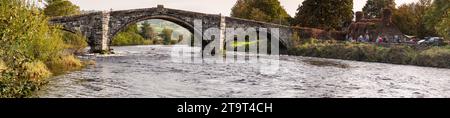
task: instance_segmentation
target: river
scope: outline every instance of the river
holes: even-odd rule
[[[450,69],[433,68],[404,65],[362,62],[294,56],[280,56],[279,67],[275,74],[268,74],[260,73],[256,68],[261,65],[254,63],[243,64],[239,63],[211,64],[199,63],[178,63],[173,61],[170,51],[174,46],[158,46],[134,46],[112,47],[116,53],[112,55],[87,55],[80,58],[88,58],[96,60],[96,65],[88,67],[82,70],[51,78],[49,84],[44,88],[36,93],[35,97],[46,98],[165,98],[184,98],[188,97],[199,98],[230,98],[305,98],[355,98],[375,97],[388,98],[409,98],[450,97]]]

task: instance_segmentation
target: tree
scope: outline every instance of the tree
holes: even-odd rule
[[[291,18],[287,13],[285,9],[283,8],[278,0],[238,0],[232,9],[232,11],[231,16],[234,17],[248,19],[267,22],[272,22],[272,23],[288,25]]]
[[[173,30],[172,29],[164,28],[161,33],[160,36],[161,37],[163,38],[163,43],[164,45],[168,45],[171,44],[172,36]]]
[[[339,30],[346,26],[350,24],[353,18],[353,0],[305,0],[299,8],[298,7],[297,13],[293,22],[296,25],[306,27],[311,27],[324,29],[329,30]]]
[[[144,39],[139,33],[137,24],[134,24],[127,26],[125,29],[120,32],[114,37],[113,36],[112,45],[116,46],[133,45],[140,45],[144,44]]]
[[[435,34],[432,30],[430,30],[426,29],[426,26],[424,21],[424,17],[426,13],[426,11],[430,8],[431,4],[431,0],[421,0],[419,1],[420,2],[401,5],[397,10],[395,10],[393,17],[393,21],[399,28],[403,33],[410,35],[414,35],[420,37],[426,37],[424,36]]]
[[[77,6],[71,3],[70,1],[66,0],[46,0],[46,3],[48,4],[45,5],[44,12],[45,15],[54,17],[57,16],[63,16],[79,14],[80,12],[80,8]]]
[[[155,33],[153,29],[148,21],[144,21],[142,24],[141,30],[140,33],[143,38],[152,40],[153,39],[155,38]]]
[[[425,23],[427,27],[426,26],[427,29],[436,31],[439,35],[444,37],[448,40],[450,40],[450,4],[449,6],[450,0],[434,0],[430,9],[426,12],[425,19]]]
[[[380,18],[382,14],[381,14],[383,9],[388,8],[394,10],[396,5],[395,0],[368,0],[366,4],[363,8],[363,12],[364,12],[366,17],[371,18]]]

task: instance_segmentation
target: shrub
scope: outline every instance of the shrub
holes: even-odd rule
[[[60,30],[60,26],[50,26],[48,23],[48,18],[37,8],[26,1],[20,0],[2,0],[0,3],[0,68],[0,97],[27,97],[34,91],[38,90],[42,84],[46,83],[45,78],[51,77],[53,69],[49,70],[49,65],[53,66],[58,65],[62,68],[67,68],[81,65],[79,61],[73,57],[64,57],[64,52],[62,51],[68,46],[63,42],[67,42],[72,46],[81,44],[78,39],[71,39],[63,40],[63,35]],[[64,62],[58,62],[58,57],[63,57],[60,59]]]
[[[61,56],[57,58],[52,59],[52,60],[47,63],[48,66],[51,71],[52,72],[58,75],[59,74],[63,74],[65,72],[69,71],[76,70],[80,69],[83,65],[83,64],[80,60],[76,59],[73,55],[69,55],[67,56]]]
[[[153,45],[154,44],[154,40],[144,40],[144,43],[142,44],[147,45]]]
[[[36,8],[28,4],[23,1],[15,0],[3,0],[0,4],[0,36],[2,36],[0,43],[0,47],[6,52],[1,56],[6,59],[2,59],[8,63],[14,63],[10,61],[17,60],[24,60],[26,59],[7,59],[9,58],[26,58],[30,60],[40,60],[45,61],[59,54],[63,47],[63,42],[61,39],[61,34],[57,27],[53,27],[48,25],[48,19]]]
[[[333,58],[340,59],[361,61],[378,62],[398,64],[407,64],[424,66],[439,67],[443,67],[450,68],[450,46],[444,47],[435,47],[427,49],[419,48],[413,48],[409,46],[401,46],[395,45],[386,47],[373,44],[359,43],[338,42],[332,41],[321,41],[314,39],[307,39],[302,41],[302,43],[292,49],[289,49],[288,54],[293,55],[310,56],[314,57]]]
[[[28,62],[24,63],[22,67],[18,68],[8,69],[7,70],[0,73],[0,97],[15,98],[20,98],[30,96],[34,91],[38,90],[40,86],[46,83],[44,79],[49,77],[52,74],[46,69],[46,65],[39,61],[34,61],[36,62]]]
[[[116,46],[120,46],[135,45],[140,45],[144,44],[144,38],[140,35],[136,33],[132,32],[121,32],[119,33],[113,38],[112,45]]]
[[[426,66],[441,67],[445,67],[450,68],[450,49],[446,48],[440,48],[434,47],[427,50],[423,51],[417,55],[417,57],[416,61],[417,65]]]
[[[86,51],[84,50],[88,45],[86,41],[88,40],[80,33],[79,32],[75,34],[70,32],[63,32],[63,39],[65,44],[67,44],[67,47],[66,47],[70,54],[82,54]]]
[[[136,45],[141,45],[145,44],[146,41],[145,40],[139,33],[137,24],[132,24],[134,25],[127,26],[124,30],[120,32],[114,37],[113,36],[112,45],[115,46],[119,46]]]
[[[43,62],[39,61],[36,61],[32,62],[27,62],[23,65],[23,69],[22,73],[25,77],[26,78],[36,83],[43,83],[43,79],[50,77],[52,73],[48,70],[46,65]]]
[[[26,79],[18,79],[12,78],[9,76],[3,76],[1,77],[0,78],[0,97],[3,98],[21,98],[29,96],[35,91],[39,89],[40,84],[34,83],[33,81]]]

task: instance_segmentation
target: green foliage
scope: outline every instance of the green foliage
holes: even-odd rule
[[[117,34],[113,39],[112,41],[112,45],[117,46],[135,45],[143,45],[145,41],[143,40],[145,40],[139,33],[137,24],[134,24],[127,27],[122,31]]]
[[[450,48],[435,47],[421,52],[420,52],[417,57],[417,62],[416,60],[417,65],[425,66],[442,67],[446,68],[450,68],[450,60],[449,62],[450,56]]]
[[[26,58],[32,60],[39,60],[46,61],[50,58],[58,55],[63,48],[63,40],[61,40],[61,34],[57,28],[49,26],[47,18],[42,14],[35,8],[23,2],[15,0],[7,0],[2,2],[0,8],[1,12],[0,21],[0,34],[1,38],[0,43],[0,48],[6,52],[3,56],[2,54],[3,60],[10,60],[8,61],[16,60],[19,58]],[[10,59],[15,57],[16,59]],[[11,63],[10,61],[5,63]]]
[[[50,26],[48,23],[48,19],[39,9],[25,1],[19,0],[2,0],[0,3],[0,65],[0,97],[25,97],[30,95],[34,91],[38,90],[41,85],[46,83],[45,78],[48,78],[52,73],[46,64],[55,58],[64,56],[65,45],[59,27],[55,26]]]
[[[172,38],[173,30],[165,28],[165,30],[164,28],[160,35],[160,37],[164,38],[163,39],[163,44],[166,45],[170,45],[171,43]]]
[[[63,39],[67,47],[66,47],[69,52],[67,53],[74,54],[82,54],[86,51],[84,50],[88,45],[86,41],[88,40],[80,33],[79,32],[75,34],[70,32],[63,32]]]
[[[53,17],[56,16],[63,16],[79,14],[80,12],[80,8],[77,6],[71,3],[70,1],[66,0],[45,0],[47,4],[44,9],[44,11],[45,15]]]
[[[53,58],[53,59],[46,63],[49,70],[51,70],[51,72],[57,75],[62,74],[69,71],[81,69],[84,66],[81,61],[74,56],[72,55],[63,55],[65,56],[61,56]]]
[[[315,39],[309,39],[302,42],[302,44],[296,47],[289,50],[289,55],[311,56],[316,57],[331,58],[361,61],[378,62],[398,64],[404,64],[426,66],[437,67],[450,68],[450,61],[447,60],[450,58],[450,48],[440,47],[435,47],[427,49],[418,49],[408,46],[389,46],[387,47],[370,44],[358,43],[338,42],[328,41],[322,41]]]
[[[144,38],[148,40],[152,40],[155,39],[156,35],[154,30],[151,26],[150,23],[149,23],[146,21],[145,20],[142,24],[141,31],[140,30],[140,35]]]
[[[272,22],[272,23],[288,25],[291,18],[287,13],[285,9],[283,8],[278,0],[238,0],[232,9],[232,11],[231,16],[241,18],[255,20],[259,21]]]
[[[425,23],[427,27],[427,29],[435,31],[440,35],[444,37],[448,40],[450,40],[450,15],[450,0],[434,0],[431,7],[427,12],[425,16]]]
[[[252,45],[255,45],[259,42],[257,41],[242,41],[240,42],[236,41],[234,42],[230,45],[234,48],[239,47],[246,47],[247,48]]]
[[[424,37],[436,34],[432,31],[427,29],[424,20],[425,22],[425,17],[426,11],[430,8],[431,4],[431,0],[421,0],[419,1],[420,2],[401,5],[397,10],[395,10],[393,17],[393,21],[396,25],[403,33],[420,37]]]
[[[384,8],[395,9],[396,4],[395,1],[396,0],[368,0],[363,8],[363,12],[364,12],[366,17],[373,18],[380,18],[382,14],[382,11]]]
[[[353,18],[353,0],[305,0],[299,8],[298,7],[297,13],[293,22],[296,25],[304,27],[310,27],[323,29],[328,30],[340,30],[346,26],[350,24]]]

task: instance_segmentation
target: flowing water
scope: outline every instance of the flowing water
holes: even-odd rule
[[[346,97],[405,97],[409,98],[436,97],[450,97],[450,69],[446,69],[400,65],[349,61],[293,56],[281,56],[279,62],[279,69],[273,74],[261,73],[258,69],[261,65],[257,63],[226,63],[222,64],[200,63],[176,63],[171,56],[171,51],[175,46],[128,46],[124,47],[113,47],[116,54],[107,56],[95,55],[82,56],[82,58],[88,58],[96,60],[96,65],[88,67],[80,71],[70,73],[52,78],[46,87],[35,95],[42,98],[53,97],[73,98],[71,97],[92,98],[96,97],[107,98],[181,98],[189,97],[200,98],[222,97],[279,98],[299,98]]]

